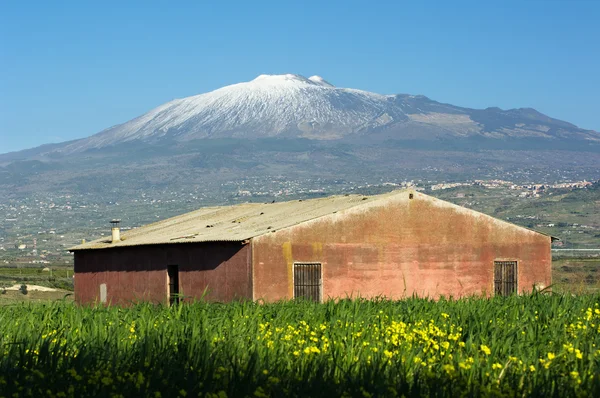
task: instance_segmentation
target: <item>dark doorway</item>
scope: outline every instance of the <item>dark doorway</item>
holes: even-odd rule
[[[322,270],[321,263],[294,263],[294,298],[300,298],[300,297],[317,302],[321,302],[322,298]]]
[[[494,261],[494,288],[496,296],[509,296],[517,291],[517,261]]]
[[[179,294],[179,274],[178,265],[169,265],[167,270],[168,278],[168,294],[169,304],[171,305],[179,303],[180,299]]]

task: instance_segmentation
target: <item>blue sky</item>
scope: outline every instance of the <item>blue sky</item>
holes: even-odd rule
[[[0,3],[0,153],[89,136],[107,127],[127,121],[171,99],[202,93],[233,83],[250,80],[260,74],[295,73],[307,76],[318,74],[334,84],[388,94],[399,93],[422,94],[439,101],[470,107],[498,106],[502,108],[533,107],[546,114],[591,129],[600,130],[600,1],[410,1],[328,1],[161,2],[157,1],[97,2],[4,1]]]

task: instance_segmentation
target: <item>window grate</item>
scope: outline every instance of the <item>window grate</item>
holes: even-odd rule
[[[305,299],[317,302],[321,302],[322,278],[322,268],[321,263],[294,263],[294,298],[305,298]]]
[[[500,296],[507,296],[516,292],[517,290],[517,261],[494,261],[494,287],[495,295]]]

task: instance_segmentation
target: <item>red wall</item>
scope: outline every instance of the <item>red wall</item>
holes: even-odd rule
[[[270,301],[293,297],[293,262],[321,262],[323,266],[323,298],[354,296],[370,297],[382,295],[391,298],[400,298],[414,295],[436,297],[441,295],[458,297],[468,295],[493,293],[493,260],[518,260],[518,288],[520,292],[531,290],[533,284],[547,286],[551,284],[551,238],[416,192],[413,199],[406,193],[334,214],[253,239],[254,298]]]
[[[251,266],[251,246],[238,243],[210,243],[155,245],[79,251],[75,251],[75,298],[78,303],[92,303],[100,301],[100,284],[107,284],[107,301],[113,304],[130,304],[137,301],[166,302],[167,294],[167,265],[179,265],[180,293],[191,299],[201,297],[207,287],[206,299],[216,301],[230,301],[236,299],[252,299]]]

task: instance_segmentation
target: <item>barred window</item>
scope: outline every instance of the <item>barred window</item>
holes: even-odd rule
[[[517,292],[517,261],[494,261],[494,287],[495,295],[500,296],[507,296]]]
[[[305,299],[317,302],[321,302],[322,298],[322,268],[321,263],[294,263],[294,298],[305,298]]]

